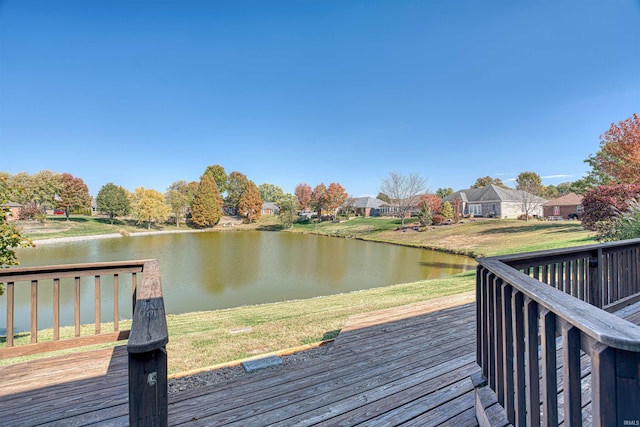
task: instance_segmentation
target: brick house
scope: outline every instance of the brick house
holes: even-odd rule
[[[583,211],[582,201],[583,197],[574,193],[570,193],[555,199],[550,200],[543,204],[543,214],[546,219],[582,219]]]

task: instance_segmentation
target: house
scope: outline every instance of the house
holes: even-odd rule
[[[2,210],[6,212],[7,221],[15,221],[19,219],[20,210],[22,209],[24,205],[14,202],[8,202],[1,205]]]
[[[355,215],[367,217],[376,216],[381,216],[381,209],[385,203],[377,198],[371,197],[358,197],[351,200],[348,207],[353,208]],[[347,207],[346,203],[342,208],[343,210]]]
[[[454,210],[459,209],[459,213],[463,216],[509,218],[517,218],[525,213],[525,204],[527,205],[529,215],[538,216],[542,216],[542,205],[546,200],[542,198],[520,190],[502,188],[493,184],[480,188],[472,188],[458,191],[444,198],[443,202],[449,201]]]
[[[277,215],[279,212],[279,207],[273,202],[263,202],[262,207],[262,215]]]
[[[558,198],[550,200],[543,204],[543,216],[548,219],[579,219],[582,217],[583,211],[582,201],[583,197],[574,193],[570,193]]]

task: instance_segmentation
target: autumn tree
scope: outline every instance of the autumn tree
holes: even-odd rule
[[[191,220],[195,226],[201,228],[212,227],[217,224],[222,216],[222,199],[212,175],[208,173],[204,173],[201,178],[191,206],[192,216]]]
[[[525,216],[525,221],[528,221],[529,215],[536,211],[546,200],[539,196],[543,188],[541,178],[536,172],[527,171],[519,174],[516,180],[516,188],[519,192],[521,198],[523,209]]]
[[[168,218],[170,214],[170,207],[165,203],[165,199],[163,194],[156,190],[140,187],[135,189],[133,197],[132,210],[132,215],[136,220],[138,225],[145,223],[147,224],[147,228],[150,229],[152,224],[165,222]]]
[[[297,219],[297,214],[299,207],[298,202],[298,198],[292,194],[288,193],[283,196],[279,202],[279,207],[278,218],[281,225],[283,229],[287,229],[291,228]]]
[[[238,211],[238,206],[240,199],[245,191],[249,181],[247,176],[238,171],[234,171],[229,174],[227,188],[227,196],[225,200],[225,206],[236,212]]]
[[[298,201],[298,206],[300,210],[305,210],[310,208],[311,199],[312,193],[312,189],[308,184],[304,183],[299,183],[296,187],[294,193]]]
[[[43,170],[32,175],[22,172],[12,176],[9,176],[7,182],[10,200],[26,205],[34,205],[40,208],[43,213],[49,208],[56,206],[56,198],[62,190],[62,175],[48,170]]]
[[[503,188],[507,189],[508,188],[503,182],[500,178],[493,178],[490,176],[486,176],[484,177],[478,178],[475,183],[470,187],[473,188],[482,188],[492,184],[497,186]]]
[[[326,209],[333,211],[334,218],[336,216],[338,208],[344,203],[348,196],[348,195],[344,188],[338,183],[332,182],[327,189],[326,196]]]
[[[431,213],[435,214],[440,212],[442,204],[441,198],[434,194],[426,194],[419,197],[423,203],[426,203],[429,208]]]
[[[590,175],[598,184],[631,184],[640,183],[640,116],[634,113],[631,117],[616,124],[612,123],[610,128],[600,136],[600,149],[595,156],[590,156],[586,161],[592,168]]]
[[[96,202],[98,210],[105,213],[109,216],[110,222],[112,225],[114,223],[114,219],[119,216],[127,216],[130,212],[130,200],[127,190],[120,186],[118,186],[113,183],[106,183],[99,191],[96,197]]]
[[[326,184],[323,183],[316,185],[311,193],[311,199],[310,204],[311,208],[315,210],[319,219],[322,217],[322,212],[326,207],[326,195],[327,189]]]
[[[77,178],[67,173],[63,173],[61,177],[61,187],[56,204],[58,208],[65,210],[67,221],[69,221],[69,217],[71,210],[90,209],[91,205],[91,197],[87,186],[81,178]]]
[[[185,217],[186,213],[191,201],[190,198],[190,188],[188,183],[183,180],[179,180],[172,183],[165,194],[165,198],[175,218],[176,227],[179,227],[180,220]]]
[[[584,212],[582,219],[582,224],[585,229],[593,231],[600,231],[603,227],[603,223],[610,222],[620,212],[624,212],[628,210],[630,200],[640,200],[640,184],[618,184],[616,185],[596,187],[585,194],[582,201]]]
[[[264,202],[278,202],[285,195],[284,190],[280,187],[273,184],[267,183],[263,183],[258,186],[260,197]]]
[[[261,198],[258,188],[253,181],[249,180],[246,185],[245,190],[242,194],[238,203],[238,213],[245,218],[250,223],[257,221],[261,215],[263,202]]]
[[[381,185],[379,191],[388,195],[397,208],[398,215],[401,219],[401,225],[404,229],[404,224],[405,218],[413,208],[417,206],[419,202],[418,196],[427,192],[426,180],[416,173],[411,173],[408,177],[397,172],[390,172],[388,176],[382,179]]]

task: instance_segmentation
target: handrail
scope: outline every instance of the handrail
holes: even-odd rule
[[[623,319],[560,291],[507,266],[497,259],[485,258],[487,259],[477,259],[479,263],[546,309],[554,313],[570,324],[576,327],[595,340],[610,347],[629,351],[640,352],[640,328]]]
[[[640,300],[640,238],[628,241],[478,259],[477,276],[477,361],[487,385],[505,411],[507,420],[514,425],[557,425],[564,415],[564,425],[582,425],[582,407],[590,402],[583,400],[590,389],[582,382],[583,370],[589,368],[591,373],[590,398],[594,425],[611,426],[638,420],[635,412],[640,404],[640,327],[604,310],[613,310]],[[483,386],[476,395],[476,412],[478,419],[485,419],[486,390]],[[558,370],[557,362],[562,362],[562,368]]]

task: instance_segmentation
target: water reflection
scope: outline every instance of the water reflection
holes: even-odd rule
[[[466,257],[402,246],[331,237],[270,232],[210,232],[167,234],[50,244],[17,251],[22,266],[26,266],[157,258],[160,264],[167,313],[179,313],[304,298],[358,290],[455,274],[475,267],[475,261]],[[17,328],[24,330],[29,328],[29,292],[27,285],[16,291]],[[81,308],[83,312],[82,323],[92,323],[94,298],[92,278],[83,279]],[[49,285],[42,284],[40,292],[39,327],[47,327],[52,323],[51,290]],[[63,324],[73,324],[73,286],[64,285],[61,291],[61,316]],[[112,320],[113,293],[112,284],[104,278],[101,294],[104,321]],[[130,284],[122,280],[120,286],[121,318],[130,318],[129,295]],[[6,326],[6,298],[0,298],[0,329]]]

